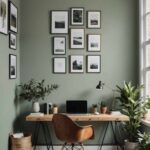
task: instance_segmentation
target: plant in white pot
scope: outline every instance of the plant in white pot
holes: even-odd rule
[[[130,83],[132,82],[126,83],[125,81],[124,86],[123,88],[122,88],[118,86],[117,87],[118,90],[117,90],[120,94],[120,96],[116,98],[120,100],[122,108],[122,113],[128,116],[129,118],[129,122],[124,122],[124,128],[127,134],[127,140],[125,140],[125,150],[135,150],[138,148],[138,144],[139,132],[141,120],[143,116],[144,110],[144,101],[141,97],[140,99],[140,93],[143,88],[143,85],[139,86],[134,86]]]
[[[33,111],[35,112],[39,112],[40,110],[40,106],[38,101],[42,99],[42,100],[46,99],[44,98],[49,95],[52,91],[57,89],[58,87],[58,85],[54,84],[49,85],[45,85],[45,80],[39,81],[41,82],[36,81],[33,79],[31,79],[28,83],[22,84],[20,85],[21,89],[21,95],[20,93],[21,98],[23,98],[25,100],[32,101],[33,103]]]

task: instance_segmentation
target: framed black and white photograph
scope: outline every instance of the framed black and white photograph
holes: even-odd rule
[[[9,78],[12,79],[16,79],[17,77],[17,56],[15,55],[10,54],[9,57]]]
[[[73,73],[83,73],[84,72],[83,69],[84,61],[83,56],[79,55],[71,55],[70,58],[70,72]]]
[[[66,58],[64,57],[57,57],[53,58],[53,73],[60,74],[65,74],[66,72]]]
[[[87,17],[88,22],[87,27],[90,28],[98,28],[96,29],[101,28],[101,11],[89,11],[87,12],[88,14],[87,15],[88,19]]]
[[[58,55],[65,55],[66,53],[66,37],[54,37],[54,49],[53,54]]]
[[[100,73],[101,71],[101,57],[102,56],[98,55],[93,56],[95,55],[90,55],[88,56],[87,57],[87,72],[90,73]]]
[[[84,25],[84,8],[71,8],[71,25]]]
[[[16,6],[11,2],[9,4],[9,27],[10,31],[17,33],[18,29],[18,10]]]
[[[54,34],[63,34],[68,33],[68,11],[51,11],[51,33]]]
[[[17,39],[15,34],[11,33],[9,33],[9,48],[16,50],[17,48]]]
[[[71,49],[84,49],[85,34],[84,31],[85,33],[84,29],[71,29],[70,46]]]
[[[2,33],[7,35],[8,33],[8,0],[0,0],[0,33]]]
[[[101,50],[100,36],[101,35],[95,35],[97,34],[93,35],[88,35],[88,51],[90,52],[94,52],[95,51],[96,52]]]

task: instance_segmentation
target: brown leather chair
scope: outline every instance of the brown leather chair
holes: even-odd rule
[[[65,142],[62,148],[62,150],[65,148],[69,149],[66,147],[68,146],[73,150],[75,146],[75,144],[77,144],[81,147],[79,148],[84,150],[83,146],[83,142],[89,139],[93,139],[94,137],[94,129],[92,125],[84,126],[80,126],[74,122],[67,116],[63,114],[55,114],[53,117],[53,122],[55,133],[57,138],[62,141]]]

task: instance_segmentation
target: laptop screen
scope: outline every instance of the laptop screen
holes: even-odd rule
[[[82,114],[87,113],[87,101],[85,100],[67,100],[66,103],[66,111],[67,113],[78,114]]]

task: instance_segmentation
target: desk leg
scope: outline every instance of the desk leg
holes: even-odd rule
[[[38,122],[36,122],[34,133],[33,140],[34,150],[36,149],[38,139],[40,128],[40,123]]]
[[[50,143],[52,150],[54,150],[54,147],[53,146],[51,134],[48,124],[46,122],[46,128],[48,132],[50,141]]]
[[[107,131],[109,124],[109,123],[108,121],[104,132],[104,134],[102,139],[102,143],[101,144],[98,148],[98,150],[100,149],[101,150],[103,145],[104,141]],[[100,137],[99,139],[99,144],[100,142]]]

